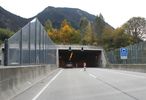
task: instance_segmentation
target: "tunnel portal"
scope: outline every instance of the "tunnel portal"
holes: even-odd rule
[[[84,51],[78,50],[70,50],[72,51],[66,50],[59,50],[59,67],[65,68],[66,67],[66,63],[71,62],[73,64],[73,68],[79,67],[83,67],[83,63],[86,62],[86,66],[89,67],[100,67],[101,57],[101,51],[85,50]]]

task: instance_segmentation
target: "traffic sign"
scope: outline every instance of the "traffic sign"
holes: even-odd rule
[[[121,48],[120,52],[121,50],[121,59],[127,59],[127,48]]]

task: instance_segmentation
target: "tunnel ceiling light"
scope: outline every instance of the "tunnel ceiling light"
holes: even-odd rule
[[[70,61],[72,57],[73,53],[72,51],[69,59],[69,61]]]
[[[69,51],[71,51],[71,47],[69,47]]]
[[[81,51],[84,51],[84,49],[85,48],[81,47]]]

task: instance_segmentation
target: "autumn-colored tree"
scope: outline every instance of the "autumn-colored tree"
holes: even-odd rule
[[[47,30],[48,35],[49,35],[52,40],[52,41],[56,43],[62,41],[60,40],[61,36],[60,38],[60,32],[56,29],[52,32],[49,31],[51,30]]]
[[[87,45],[91,43],[91,34],[90,36],[91,32],[91,26],[89,22],[85,29],[85,34],[83,38],[82,39],[82,43],[83,45]]]
[[[56,28],[53,33],[55,35],[54,42],[56,43],[62,41],[60,40],[61,38],[60,33]]]
[[[68,25],[68,23],[66,19],[63,21],[62,21],[60,29],[61,29],[67,25]]]
[[[96,46],[98,45],[97,42],[97,36],[96,35],[94,26],[92,26],[91,29],[91,34],[90,35],[91,39],[90,43],[92,46],[92,44]]]
[[[72,27],[72,32],[73,36],[72,39],[72,43],[77,44],[79,44],[81,40],[82,35],[80,33],[78,29],[77,31],[73,28]]]
[[[114,37],[113,34],[114,30],[112,29],[108,26],[107,25],[103,31],[101,39],[102,44],[106,51],[113,50],[114,49],[113,42]]]
[[[117,28],[113,33],[114,37],[113,41],[113,45],[115,49],[117,48],[124,47],[130,44],[128,42],[129,38],[128,35],[124,33],[124,29],[120,28]]]
[[[67,25],[66,25],[62,28],[61,29],[61,39],[63,42],[65,44],[70,43],[68,44],[79,43],[81,38],[81,35],[78,30],[77,32],[75,29],[71,28]]]
[[[67,25],[66,25],[62,28],[61,29],[61,40],[65,43],[63,44],[70,43],[71,45],[72,35],[72,29]]]
[[[108,26],[106,26],[103,32],[102,40],[102,44],[106,51],[110,51],[118,48],[124,47],[130,45],[134,43],[133,41],[133,37],[131,35],[125,34],[125,30],[122,28],[121,27],[114,30],[112,29]]]
[[[55,39],[55,35],[51,32],[49,31],[51,30],[47,30],[47,34],[49,35],[53,42]]]

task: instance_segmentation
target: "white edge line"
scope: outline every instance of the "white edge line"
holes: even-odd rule
[[[63,69],[50,81],[38,94],[31,100],[36,100],[42,93],[44,91],[55,79],[63,70]]]

